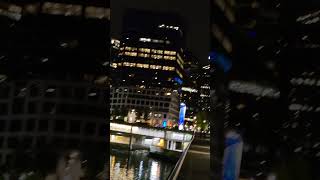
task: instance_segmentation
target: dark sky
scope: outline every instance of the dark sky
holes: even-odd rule
[[[186,0],[111,0],[111,36],[118,38],[122,30],[122,22],[125,10],[129,8],[154,11],[157,12],[170,12],[177,13],[182,16],[183,20],[186,24],[187,28],[186,35],[186,45],[189,50],[200,60],[202,64],[206,64],[208,55],[209,47],[209,0],[200,0],[196,1]]]

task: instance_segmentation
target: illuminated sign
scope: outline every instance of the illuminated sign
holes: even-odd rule
[[[163,125],[161,126],[165,128],[167,125],[167,121],[165,119],[162,124]]]
[[[180,105],[179,120],[179,128],[180,130],[180,125],[182,125],[182,130],[183,128],[183,127],[186,111],[186,104],[185,103],[181,103]]]

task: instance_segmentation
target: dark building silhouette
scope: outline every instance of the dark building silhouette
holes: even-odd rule
[[[211,85],[215,88],[213,100],[213,109],[218,125],[220,129],[213,129],[221,135],[214,140],[216,145],[223,146],[223,140],[221,131],[234,130],[241,134],[244,144],[241,164],[240,177],[247,178],[253,177],[258,178],[264,178],[270,173],[270,169],[274,164],[278,147],[280,143],[278,133],[283,117],[281,109],[280,88],[280,57],[281,47],[279,42],[281,38],[279,19],[279,12],[278,3],[266,1],[245,2],[241,2],[217,0],[212,2],[212,47],[213,51],[212,60],[216,66],[212,71],[213,80]],[[222,149],[217,152],[213,152],[216,156],[221,157]],[[228,66],[228,60],[233,67]],[[279,29],[279,31],[275,31],[272,29]]]
[[[101,151],[105,151],[108,112],[106,108],[108,94],[107,69],[104,65],[108,61],[109,53],[108,49],[110,40],[108,38],[110,11],[108,3],[104,1],[92,1],[88,2],[76,1],[47,1],[43,2],[27,1],[10,1],[0,3],[0,34],[2,41],[0,49],[0,69],[1,73],[0,94],[0,120],[1,128],[0,137],[1,141],[0,148],[1,155],[0,160],[1,164],[11,165],[10,169],[19,168],[12,165],[15,158],[20,165],[21,159],[17,160],[18,152],[24,154],[24,168],[34,168],[39,171],[41,165],[37,164],[38,160],[32,158],[37,157],[41,150],[53,152],[58,152],[70,149],[79,149],[85,158],[91,159],[88,166],[92,165],[93,160],[92,153],[100,151],[100,159],[105,159],[105,155]],[[96,167],[95,171],[102,171],[101,167]],[[89,145],[92,149],[87,149]]]

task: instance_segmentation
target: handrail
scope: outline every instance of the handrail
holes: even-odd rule
[[[175,166],[170,173],[170,174],[167,179],[168,180],[176,180],[178,176],[180,171],[185,158],[190,147],[192,142],[193,142],[195,134],[194,132],[193,135],[193,136],[189,144],[185,150],[182,154]]]

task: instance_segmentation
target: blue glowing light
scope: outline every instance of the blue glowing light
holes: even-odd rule
[[[180,77],[175,77],[174,80],[176,82],[180,85],[182,85],[183,82],[182,79],[178,78]]]
[[[231,71],[230,70],[232,66],[232,64],[231,60],[222,54],[215,52],[210,52],[209,57],[209,61],[216,64],[225,72]]]
[[[224,153],[224,161],[223,176],[223,180],[237,180],[239,177],[240,168],[242,156],[242,152],[243,144],[240,134],[233,132],[229,132],[226,137],[225,142],[226,147]]]
[[[248,34],[249,37],[254,38],[258,35],[257,34],[255,31],[249,31]]]
[[[184,123],[185,116],[186,112],[186,104],[185,103],[181,103],[180,105],[179,120],[179,125],[183,125]]]
[[[163,125],[161,126],[165,128],[167,125],[167,121],[165,119],[162,124]]]

